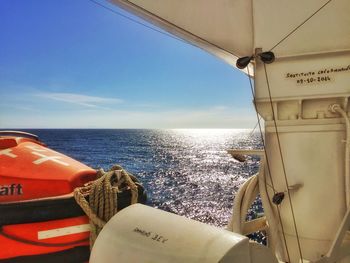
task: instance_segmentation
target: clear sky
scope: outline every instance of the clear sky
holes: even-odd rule
[[[87,0],[0,0],[0,128],[252,128],[256,121],[247,77],[242,73],[200,49],[148,29],[115,14]],[[103,0],[97,0],[105,5],[132,16]]]

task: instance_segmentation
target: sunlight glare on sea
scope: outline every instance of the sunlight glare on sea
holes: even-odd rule
[[[97,168],[101,167],[107,170],[114,164],[119,164],[132,173],[139,177],[147,190],[149,201],[149,205],[203,222],[222,227],[226,225],[231,215],[234,194],[237,192],[238,188],[248,177],[257,172],[260,161],[255,157],[248,157],[247,161],[243,163],[236,161],[227,153],[228,149],[235,148],[248,149],[261,148],[260,137],[258,133],[251,134],[250,130],[226,129],[185,129],[163,130],[111,129],[83,129],[73,130],[61,129],[59,130],[30,130],[28,131],[38,135],[49,147],[66,154],[92,167]]]
[[[253,137],[249,137],[249,131],[245,130],[207,130],[188,129],[184,130],[170,130],[161,132],[157,138],[162,141],[156,141],[153,147],[157,150],[155,158],[166,164],[167,169],[156,171],[158,180],[149,182],[152,194],[153,205],[162,209],[182,215],[204,222],[220,226],[226,225],[231,214],[233,199],[233,195],[241,184],[252,174],[256,172],[258,167],[256,159],[250,159],[245,163],[240,163],[234,160],[226,151],[231,148],[251,148],[256,145]]]

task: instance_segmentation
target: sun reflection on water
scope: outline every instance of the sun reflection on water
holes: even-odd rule
[[[233,195],[241,184],[252,174],[258,170],[258,159],[248,158],[247,162],[241,163],[235,161],[226,151],[231,148],[248,148],[259,147],[259,138],[256,134],[249,136],[249,130],[196,129],[161,130],[153,142],[155,163],[162,163],[162,169],[157,171],[152,175],[158,179],[147,183],[152,195],[152,204],[156,207],[201,221],[219,226],[226,225],[232,209]]]
[[[103,167],[106,171],[114,164],[119,164],[139,177],[147,189],[149,198],[149,205],[171,212],[217,226],[225,226],[231,214],[234,193],[247,178],[258,170],[259,160],[255,157],[248,157],[247,162],[241,163],[233,159],[226,151],[232,148],[252,148],[261,147],[259,133],[250,134],[250,130],[210,129],[177,129],[175,130],[33,130],[29,131],[40,136],[49,147],[73,157],[95,168]]]

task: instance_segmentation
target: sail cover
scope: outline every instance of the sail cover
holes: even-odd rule
[[[254,55],[255,48],[260,48],[264,51],[272,49],[277,57],[285,57],[350,50],[350,7],[349,0],[293,0],[203,0],[109,0],[113,3],[165,30],[223,59],[230,64],[234,66],[238,57]],[[278,44],[282,39],[299,26],[301,26],[285,40]]]

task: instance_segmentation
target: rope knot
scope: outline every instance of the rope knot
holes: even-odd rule
[[[74,190],[74,198],[89,218],[91,227],[90,234],[90,248],[92,246],[99,233],[107,222],[118,212],[118,193],[129,190],[131,191],[131,204],[137,203],[138,197],[138,185],[133,181],[138,181],[135,177],[124,170],[118,165],[114,165],[110,170],[106,172],[102,169],[98,169],[96,176],[97,180],[86,183],[83,187],[79,187]]]

